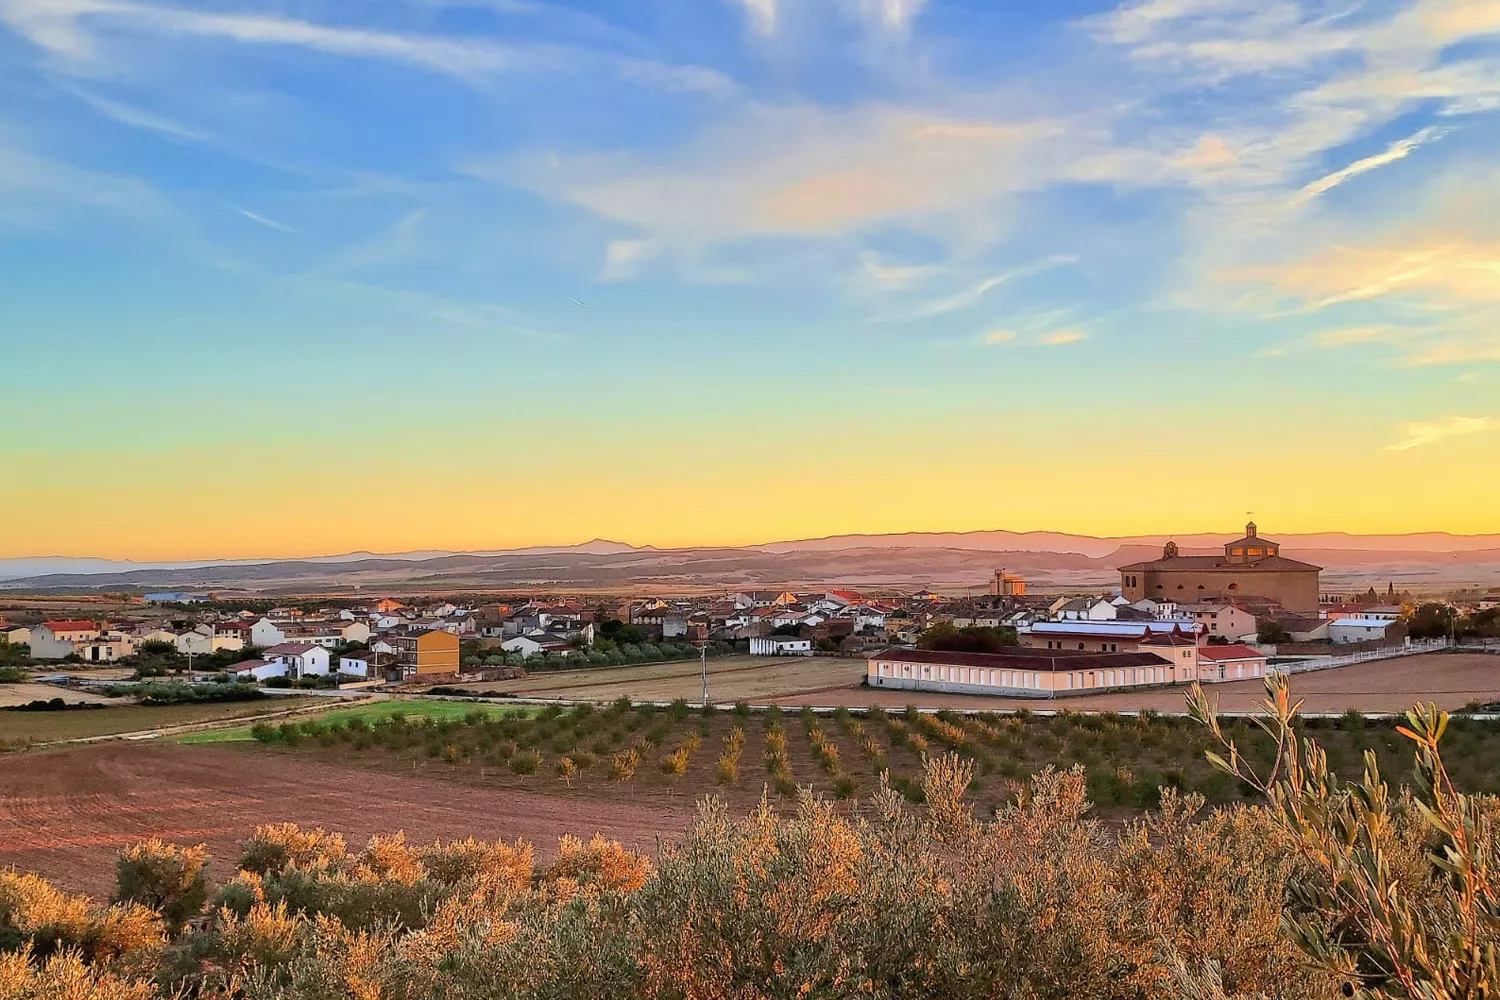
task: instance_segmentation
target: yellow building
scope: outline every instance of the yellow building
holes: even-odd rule
[[[439,630],[431,630],[409,635],[392,637],[389,641],[394,648],[403,673],[421,675],[456,674],[460,668],[460,641],[458,636],[450,632]]]

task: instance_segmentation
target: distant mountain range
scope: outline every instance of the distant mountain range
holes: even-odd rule
[[[1158,554],[1164,541],[1175,540],[1185,553],[1212,552],[1239,535],[1206,534],[1099,537],[1047,532],[996,531],[835,536],[738,547],[658,548],[597,539],[578,545],[470,552],[422,551],[382,554],[359,552],[305,559],[238,560],[147,563],[64,557],[0,560],[0,590],[28,591],[193,589],[283,593],[391,589],[455,591],[545,587],[599,591],[835,583],[871,587],[983,588],[998,567],[1023,574],[1036,587],[1089,589],[1115,583],[1114,567]],[[1500,582],[1500,535],[1462,536],[1439,533],[1376,535],[1322,533],[1275,535],[1288,555],[1325,566],[1325,586],[1390,580],[1402,590]]]

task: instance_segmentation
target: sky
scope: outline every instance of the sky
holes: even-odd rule
[[[661,545],[735,544],[852,532],[1043,529],[1099,534],[1236,530],[1253,513],[1266,532],[1500,531],[1500,5],[1491,0],[1138,0],[578,0],[0,0],[0,555],[191,559],[571,543],[597,537]]]

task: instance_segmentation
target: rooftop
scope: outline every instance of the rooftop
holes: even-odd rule
[[[867,659],[900,663],[910,663],[1002,669],[1041,670],[1054,672],[1087,669],[1170,665],[1169,661],[1156,654],[1145,652],[1095,653],[1013,648],[1003,653],[974,653],[890,648],[867,655]]]

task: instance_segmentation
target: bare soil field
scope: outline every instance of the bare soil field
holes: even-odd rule
[[[462,685],[468,689],[510,692],[527,696],[593,700],[603,702],[624,696],[637,701],[669,701],[680,698],[698,702],[701,695],[700,661],[688,660],[631,667],[599,668],[538,673],[519,680]],[[775,697],[841,686],[864,675],[865,660],[825,658],[782,658],[741,655],[720,657],[708,660],[710,697],[719,704],[741,700],[759,702]]]
[[[0,758],[0,864],[43,875],[65,890],[107,894],[112,887],[114,858],[121,847],[152,836],[180,843],[207,843],[216,881],[231,876],[243,839],[259,824],[286,821],[340,831],[356,846],[372,834],[402,830],[414,841],[468,837],[532,841],[545,856],[563,832],[587,837],[596,831],[637,848],[654,848],[658,829],[672,836],[687,828],[694,811],[690,800],[642,805],[619,801],[598,802],[509,788],[472,787],[422,776],[400,775],[287,753],[252,753],[223,746],[134,745],[112,744]]]
[[[1339,713],[1352,708],[1364,712],[1400,712],[1419,702],[1432,701],[1449,711],[1473,702],[1500,701],[1500,655],[1434,653],[1292,675],[1291,684],[1295,697],[1305,700],[1304,712]],[[825,705],[901,707],[907,705],[983,710],[1050,709],[1123,712],[1149,709],[1175,713],[1184,710],[1185,688],[1177,687],[1043,700],[922,692],[874,690],[861,686],[865,661],[858,661],[845,685],[771,698],[772,702],[785,705]],[[1219,697],[1221,712],[1250,712],[1265,695],[1262,680],[1248,680],[1207,685],[1210,694]]]
[[[0,708],[28,703],[37,700],[48,701],[54,698],[61,698],[68,703],[105,703],[111,700],[104,696],[78,690],[66,689],[52,684],[32,683],[21,683],[17,684],[0,684]],[[0,734],[4,733],[5,723],[0,720]]]

